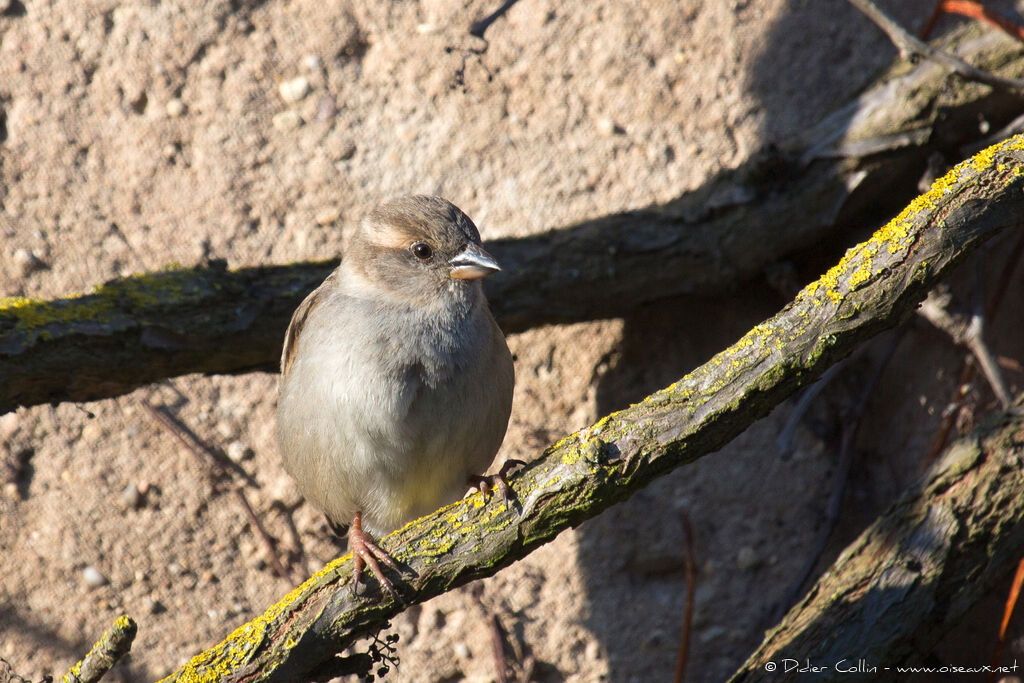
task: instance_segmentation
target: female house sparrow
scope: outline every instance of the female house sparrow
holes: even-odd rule
[[[355,590],[364,562],[393,596],[393,585],[380,571],[378,560],[398,569],[390,557],[373,539],[462,496],[468,481],[487,482],[491,477],[470,476],[486,470],[503,440],[510,415],[514,382],[512,356],[482,293],[481,279],[500,267],[482,247],[477,227],[458,207],[438,197],[412,196],[385,203],[367,216],[354,236],[340,266],[297,307],[287,331],[282,357],[276,434],[285,466],[307,500],[323,511],[337,532],[350,524],[348,536],[355,563]]]

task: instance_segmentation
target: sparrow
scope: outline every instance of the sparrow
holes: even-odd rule
[[[306,500],[324,512],[333,530],[347,537],[355,562],[353,590],[357,588],[365,564],[396,600],[393,584],[381,571],[379,561],[398,571],[397,565],[374,539],[463,496],[467,484],[476,484],[487,495],[492,484],[501,488],[508,501],[503,469],[498,475],[480,476],[490,464],[504,439],[512,406],[514,371],[512,356],[482,292],[481,279],[501,268],[482,246],[478,229],[466,214],[444,198],[411,195],[387,202],[373,210],[357,228],[339,266],[296,308],[286,333],[281,362],[276,434],[284,465]]]

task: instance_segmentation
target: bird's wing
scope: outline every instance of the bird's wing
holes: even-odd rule
[[[281,373],[282,379],[287,376],[294,362],[298,347],[298,339],[310,314],[324,299],[329,288],[333,285],[338,271],[334,271],[327,277],[323,283],[307,296],[297,308],[293,314],[286,333],[281,360]]]

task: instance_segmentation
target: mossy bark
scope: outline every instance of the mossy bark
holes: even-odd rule
[[[479,494],[448,506],[382,539],[382,545],[407,567],[400,584],[406,603],[422,602],[466,582],[494,574],[564,530],[594,516],[678,466],[714,452],[787,397],[872,336],[910,316],[927,291],[978,245],[1008,228],[1021,226],[1024,208],[1024,135],[984,151],[954,169],[867,241],[849,250],[843,260],[816,282],[803,289],[789,305],[689,375],[640,402],[556,443],[511,480],[522,509],[509,513],[497,499],[485,503]],[[258,618],[235,631],[224,642],[200,654],[171,680],[297,680],[305,677],[359,637],[375,631],[405,607],[384,596],[358,600],[350,593],[351,561],[347,555],[326,567]]]
[[[978,119],[997,128],[1019,112],[1019,97],[962,82],[931,63],[914,66],[898,65],[855,99],[794,140],[762,150],[737,170],[723,173],[698,190],[661,205],[608,216],[521,239],[496,240],[488,245],[506,270],[486,281],[487,295],[504,330],[513,332],[541,324],[624,315],[645,302],[680,294],[722,294],[759,275],[765,266],[822,243],[850,244],[849,234],[899,209],[912,195],[930,154],[952,155],[981,136]],[[335,261],[227,270],[220,264],[119,279],[83,296],[50,301],[0,299],[0,414],[21,405],[111,397],[171,376],[275,370],[286,325],[298,302],[328,274]],[[962,57],[1007,77],[1024,76],[1024,57],[1019,44],[1001,34],[964,30],[951,38]]]
[[[884,681],[904,679],[895,666],[914,664],[960,621],[968,610],[1014,568],[1024,551],[1024,417],[1019,415],[999,418],[951,446],[924,477],[842,553],[808,593],[767,636],[764,642],[733,677],[732,682],[790,680],[794,674],[785,667],[818,666],[815,680],[848,680],[848,670],[880,675]],[[972,662],[960,662],[964,667],[988,665],[987,654]]]

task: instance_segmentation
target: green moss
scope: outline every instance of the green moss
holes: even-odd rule
[[[44,300],[21,297],[0,298],[0,323],[13,322],[15,331],[23,334],[22,344],[30,347],[36,340],[51,340],[57,327],[72,330],[81,325],[98,325],[122,329],[145,323],[146,313],[153,315],[159,307],[200,299],[208,294],[201,286],[209,283],[201,276],[201,269],[183,269],[173,264],[160,271],[121,278],[96,287],[91,293],[74,295],[54,300]],[[161,317],[161,323],[168,322]]]

